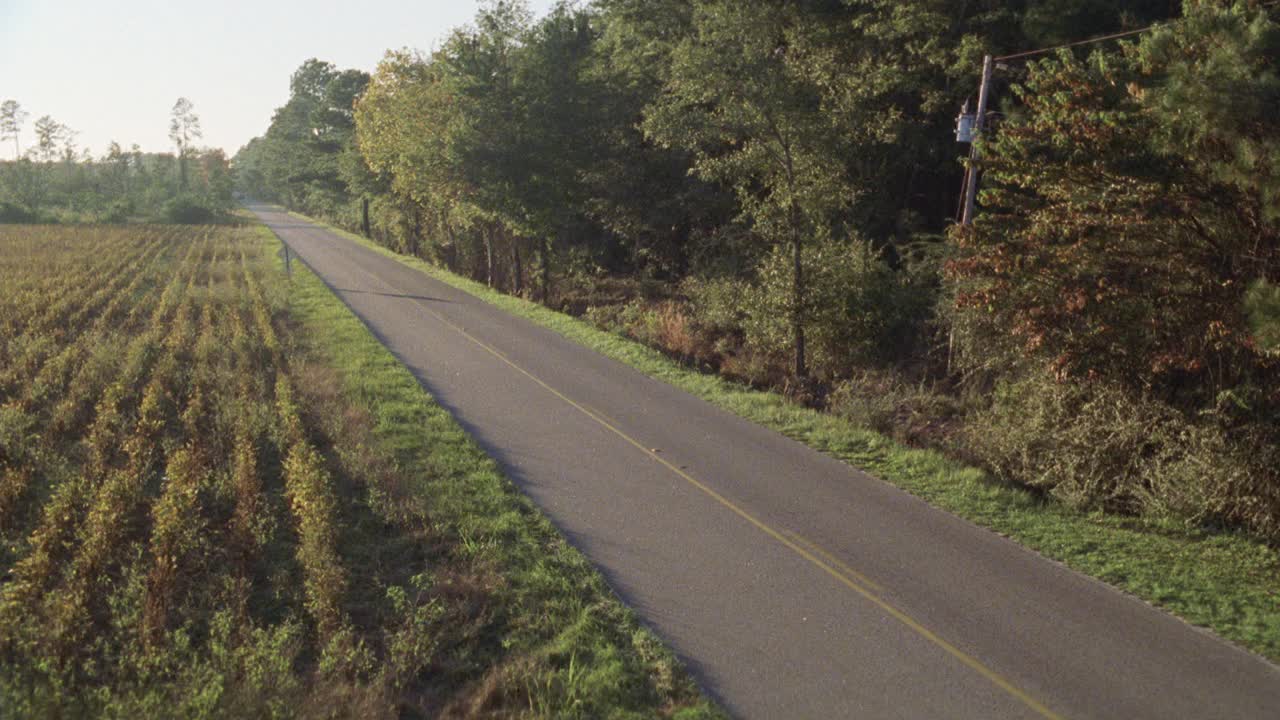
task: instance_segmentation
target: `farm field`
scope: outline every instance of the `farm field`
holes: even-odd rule
[[[667,650],[620,605],[596,573],[512,487],[440,407],[316,278],[298,265],[286,279],[270,233],[259,227],[7,227],[0,228],[0,567],[0,716],[361,717],[584,717],[717,716]]]

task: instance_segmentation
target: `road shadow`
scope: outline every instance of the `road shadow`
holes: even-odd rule
[[[324,229],[313,224],[305,223],[274,223],[266,221],[262,221],[268,228],[274,231],[276,230],[295,229]]]
[[[344,293],[368,295],[425,301],[429,302],[453,304],[456,301],[431,296],[391,293],[373,291],[349,289],[337,287],[332,287],[333,291],[337,293]]]

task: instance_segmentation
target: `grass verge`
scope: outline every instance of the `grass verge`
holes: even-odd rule
[[[687,720],[722,717],[722,713],[704,698],[670,651],[619,601],[591,565],[509,481],[457,423],[327,287],[301,264],[295,264],[288,290],[288,311],[303,325],[316,350],[337,371],[349,401],[371,412],[375,441],[391,452],[403,475],[414,479],[413,491],[428,497],[433,528],[469,562],[487,568],[501,580],[480,631],[487,636],[468,644],[477,650],[467,659],[478,677],[444,715],[470,717],[519,710],[519,716],[570,718],[611,718],[672,717]],[[268,228],[260,227],[265,242],[278,243]]]
[[[845,419],[801,407],[776,394],[752,389],[681,365],[656,350],[520,298],[509,296],[415,258],[404,256],[357,235],[325,225],[337,233],[503,309],[555,331],[576,342],[706,400],[741,417],[773,429],[872,474],[938,507],[996,532],[1084,574],[1095,577],[1272,660],[1280,663],[1280,550],[1239,533],[1203,531],[1178,525],[1096,513],[1076,512],[930,450],[907,449],[880,434],[851,424]],[[321,222],[295,213],[304,220]]]

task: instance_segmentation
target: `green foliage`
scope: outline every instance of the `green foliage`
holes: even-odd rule
[[[289,101],[276,110],[265,135],[252,140],[237,152],[234,160],[237,187],[241,192],[256,198],[283,202],[293,207],[334,220],[348,227],[357,227],[357,200],[349,185],[366,181],[361,166],[344,162],[343,158],[354,152],[354,104],[369,82],[369,74],[353,69],[340,71],[333,64],[312,58],[304,62],[291,77]]]
[[[829,242],[805,246],[803,258],[807,286],[805,316],[809,318],[809,337],[814,375],[827,381],[848,376],[856,366],[888,364],[909,351],[931,309],[931,295],[926,289],[912,286],[906,276],[892,271],[865,241],[857,240],[847,244]],[[686,283],[685,289],[690,295],[695,318],[725,332],[743,332],[745,351],[762,354],[781,366],[792,344],[790,320],[796,314],[791,291],[792,263],[789,250],[778,248],[764,258],[753,281],[723,280]]]
[[[826,236],[829,228],[823,217],[840,209],[849,193],[838,159],[842,139],[830,114],[820,111],[820,89],[793,73],[788,58],[807,28],[806,17],[795,6],[771,2],[750,3],[698,2],[693,11],[694,32],[674,49],[667,88],[645,114],[645,132],[659,144],[694,152],[693,171],[704,179],[722,182],[735,189],[743,215],[752,222],[755,232],[771,243],[788,244],[792,258],[787,288],[772,287],[791,297],[784,319],[794,352],[794,375],[808,375],[805,332],[812,319],[802,256],[806,235]]]
[[[1137,64],[1144,76],[1139,93],[1144,108],[1154,117],[1156,135],[1153,144],[1161,153],[1183,159],[1216,183],[1234,189],[1245,197],[1247,204],[1238,210],[1252,224],[1273,224],[1280,222],[1280,119],[1275,110],[1280,104],[1280,25],[1255,3],[1241,0],[1190,0],[1183,21],[1162,28],[1144,37],[1136,50]]]
[[[1256,341],[1262,349],[1273,354],[1280,353],[1280,286],[1271,285],[1264,281],[1259,281],[1251,288],[1246,300],[1246,306]]]
[[[731,190],[688,173],[693,160],[689,150],[657,146],[646,139],[637,122],[671,77],[672,52],[693,33],[693,3],[686,0],[604,0],[596,3],[600,33],[588,71],[599,99],[594,118],[601,124],[596,153],[583,176],[589,192],[585,210],[613,239],[605,266],[611,271],[677,280],[691,269],[699,253],[732,262],[740,255],[724,246],[724,227],[736,212]]]
[[[179,155],[143,153],[136,145],[128,151],[113,141],[106,154],[96,160],[73,146],[63,127],[49,119],[36,146],[20,159],[0,162],[0,223],[40,222],[99,223],[123,223],[133,221],[165,221],[176,204],[204,207],[208,214],[199,222],[208,222],[225,215],[234,205],[230,165],[221,150],[192,148],[188,143],[196,137],[190,128]],[[57,142],[65,143],[59,152]]]
[[[200,198],[187,194],[183,194],[171,199],[164,204],[161,213],[162,219],[166,222],[176,224],[195,225],[212,223],[217,217],[215,212],[206,206]]]
[[[1022,29],[1031,43],[1040,46],[1053,46],[1143,26],[1155,21],[1168,18],[1179,2],[1166,0],[1029,0],[1022,21]]]
[[[835,384],[827,400],[827,411],[857,426],[870,429],[909,447],[944,446],[964,413],[961,402],[943,388],[931,387],[923,382],[911,383],[892,370],[858,369],[850,377]]]
[[[966,358],[989,367],[1031,364],[1049,369],[1060,377],[1107,378],[1133,388],[1154,388],[1179,402],[1206,403],[1219,392],[1267,370],[1251,343],[1242,301],[1249,284],[1280,271],[1280,226],[1263,221],[1264,188],[1220,181],[1214,161],[1189,144],[1168,145],[1169,129],[1159,105],[1168,84],[1150,65],[1141,73],[1130,52],[1124,56],[1096,54],[1085,62],[1066,54],[1035,65],[1018,94],[1027,107],[1021,119],[1006,123],[988,149],[987,175],[991,188],[982,197],[987,210],[971,230],[954,234],[964,254],[950,266],[959,305],[967,310]]]
[[[901,420],[907,438],[942,443],[964,422],[957,407],[987,403],[992,385],[1031,386],[1050,377],[1083,394],[1103,386],[1134,400],[1108,417],[1119,439],[1157,403],[1221,446],[1224,462],[1265,442],[1276,422],[1280,366],[1270,289],[1280,284],[1277,38],[1274,11],[1248,0],[1078,0],[850,0],[815,2],[692,0],[599,0],[586,6],[564,3],[537,19],[523,2],[491,2],[433,53],[389,52],[365,86],[317,60],[300,68],[270,130],[237,155],[237,178],[245,190],[355,226],[355,209],[368,200],[371,236],[384,246],[431,260],[499,289],[574,310],[697,364],[763,383],[812,372],[836,408],[886,427]],[[1130,39],[1065,50],[1042,61],[1012,60],[996,72],[994,130],[983,140],[982,212],[973,228],[950,230],[964,173],[952,132],[953,113],[974,94],[980,59],[1174,20]],[[1084,443],[1067,444],[1062,453],[1079,452],[1080,502],[1145,512],[1151,502],[1108,502]],[[345,128],[330,148],[311,130],[350,99],[326,127]],[[1053,440],[1046,423],[1019,435],[1019,443]],[[1015,481],[1035,482],[1031,468],[1005,464]],[[596,290],[605,285],[629,290],[605,299]],[[666,284],[659,293],[639,289],[654,280]]]
[[[19,205],[7,202],[0,202],[0,224],[7,223],[32,223],[37,221],[38,216],[33,212]]]

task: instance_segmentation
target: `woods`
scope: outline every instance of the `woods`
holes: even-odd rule
[[[0,161],[0,223],[118,223],[136,221],[192,223],[210,222],[233,207],[233,183],[229,159],[221,149],[200,148],[194,143],[202,137],[199,118],[190,100],[180,96],[172,108],[169,126],[176,153],[145,153],[136,143],[129,148],[114,140],[99,158],[76,143],[77,131],[44,114],[31,125],[35,143],[24,148],[24,130],[31,113],[17,100],[9,99],[0,104],[0,140],[13,141],[13,159]]]
[[[1280,275],[1279,26],[1274,8],[1249,0],[1028,0],[1017,2],[620,0],[560,4],[539,19],[522,2],[487,2],[474,20],[432,51],[392,50],[371,74],[310,60],[293,75],[290,96],[267,130],[233,158],[242,190],[364,233],[385,245],[652,343],[692,363],[844,415],[910,443],[941,448],[1081,508],[1141,514],[1280,538],[1280,386],[1276,296]],[[975,224],[956,225],[968,146],[954,142],[954,114],[976,95],[981,59],[1045,48],[1050,52],[997,62]],[[1125,38],[1052,51],[1054,45],[1155,26]]]

